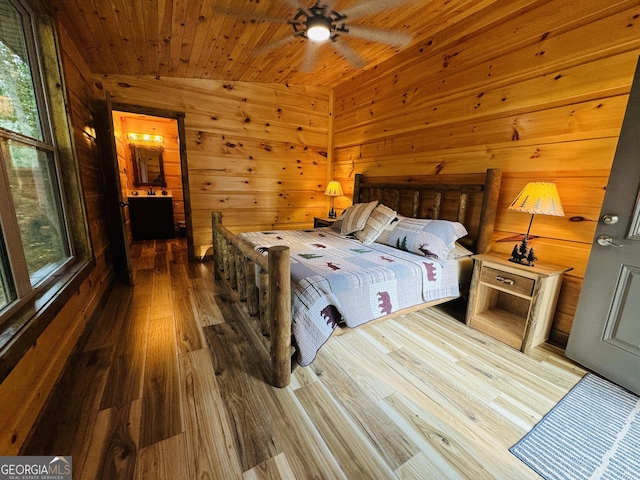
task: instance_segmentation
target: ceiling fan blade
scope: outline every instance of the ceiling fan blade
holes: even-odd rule
[[[299,70],[304,73],[311,73],[315,66],[320,46],[320,44],[316,42],[308,41],[306,46],[304,59]]]
[[[306,17],[312,16],[308,9],[304,6],[303,6],[301,1],[297,0],[284,0],[290,7],[301,11]]]
[[[300,38],[298,34],[295,34],[288,36],[272,42],[266,44],[252,50],[251,54],[254,56],[258,56],[263,55],[272,51],[290,42],[295,39]]]
[[[264,16],[259,14],[257,15],[252,15],[240,12],[230,11],[224,12],[214,12],[219,13],[227,17],[231,17],[246,21],[249,23],[266,22],[282,24],[290,24],[288,19],[272,17]]]
[[[366,65],[366,61],[349,46],[343,42],[338,40],[331,42],[335,50],[352,64],[355,68],[362,68]]]
[[[349,25],[347,34],[351,36],[382,43],[394,46],[403,47],[409,44],[413,36],[399,31],[382,30],[356,26],[352,25]]]
[[[369,0],[369,1],[354,5],[341,11],[341,14],[345,16],[349,19],[353,19],[368,15],[377,13],[383,10],[401,6],[403,4],[411,2],[413,0]]]
[[[324,7],[324,13],[325,15],[332,10],[336,2],[336,0],[324,0],[321,5]]]

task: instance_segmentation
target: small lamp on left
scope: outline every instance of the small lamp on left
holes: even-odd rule
[[[344,195],[340,183],[334,180],[330,181],[324,193],[324,195],[331,197],[331,209],[328,214],[328,218],[335,218],[337,217],[336,213],[334,209],[334,201],[335,197]]]

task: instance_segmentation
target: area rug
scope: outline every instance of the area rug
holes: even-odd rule
[[[616,479],[625,480],[640,479],[640,399],[632,393],[593,374],[587,374],[526,436],[510,449],[513,454],[546,480]]]

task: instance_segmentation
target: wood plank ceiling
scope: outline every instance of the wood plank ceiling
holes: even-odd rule
[[[100,0],[49,0],[60,22],[79,48],[93,73],[108,74],[163,76],[253,82],[336,86],[360,71],[347,61],[329,45],[322,45],[312,72],[301,72],[307,41],[301,38],[294,38],[268,53],[255,54],[257,49],[294,34],[292,26],[286,22],[296,14],[295,0]],[[435,33],[493,4],[498,0],[387,0],[388,9],[353,19],[352,25],[398,31],[412,35],[413,39],[406,48],[418,49],[429,43]],[[401,48],[350,37],[343,40],[366,61],[366,69],[372,68],[397,53]],[[378,0],[329,0],[337,11]],[[314,5],[313,0],[300,0],[301,5],[308,8]]]

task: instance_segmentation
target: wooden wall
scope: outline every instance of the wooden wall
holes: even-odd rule
[[[329,113],[330,88],[201,80],[99,75],[94,78],[97,86],[111,93],[114,102],[184,112],[187,143],[188,171],[193,227],[194,251],[196,256],[204,256],[211,245],[211,211],[223,211],[223,223],[235,231],[281,228],[306,228],[312,225],[313,217],[326,215],[328,202],[323,194],[327,181],[327,149],[330,118]]]
[[[105,188],[102,162],[95,143],[91,110],[91,101],[93,94],[89,71],[81,56],[64,31],[59,31],[73,129],[73,138],[80,162],[81,178],[89,223],[91,243],[96,261],[95,268],[73,296],[0,386],[0,450],[3,455],[17,455],[23,443],[64,366],[75,344],[112,281],[114,277],[110,248],[110,234],[105,202]]]
[[[640,8],[636,1],[507,1],[480,12],[455,26],[435,31],[432,38],[412,47],[371,71],[367,71],[334,88],[334,176],[348,189],[356,172],[375,176],[467,173],[481,172],[490,167],[501,167],[504,172],[493,249],[508,257],[515,243],[510,237],[526,232],[530,216],[505,210],[528,180],[556,181],[566,214],[565,218],[536,216],[532,228],[536,255],[542,260],[574,267],[564,282],[552,333],[561,342],[569,333],[592,241],[640,47]],[[336,201],[341,208],[349,204],[348,197]]]

